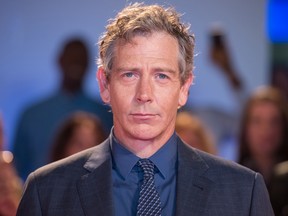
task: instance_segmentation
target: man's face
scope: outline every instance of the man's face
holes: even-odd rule
[[[154,33],[148,37],[138,36],[134,37],[132,43],[118,44],[115,49],[112,72],[106,87],[100,86],[103,81],[99,80],[102,99],[107,103],[110,103],[114,118],[114,131],[117,138],[122,142],[128,139],[135,140],[166,142],[174,131],[177,110],[179,106],[183,106],[187,102],[188,92],[192,77],[185,82],[181,87],[179,72],[179,67],[178,63],[179,55],[178,44],[176,39],[169,35],[164,33]],[[98,72],[98,80],[104,72],[100,69]]]

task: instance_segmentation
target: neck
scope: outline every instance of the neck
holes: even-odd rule
[[[259,166],[263,166],[265,167],[273,165],[275,162],[275,158],[273,156],[261,155],[256,155],[254,156],[255,160]]]
[[[268,180],[269,179],[273,168],[276,162],[275,158],[272,156],[258,155],[254,155],[255,161],[259,169],[259,172],[263,175],[264,179]]]
[[[62,84],[61,89],[65,92],[69,94],[75,94],[79,92],[80,90],[81,92],[82,87],[80,83],[78,84],[74,84],[68,83],[63,81]]]

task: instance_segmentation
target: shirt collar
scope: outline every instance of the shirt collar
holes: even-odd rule
[[[163,177],[166,178],[170,172],[172,172],[176,168],[177,154],[176,133],[175,135],[175,131],[173,134],[165,144],[154,154],[149,158],[155,165]],[[123,178],[126,179],[133,168],[137,162],[140,158],[138,157],[127,149],[118,141],[113,132],[113,130],[111,130],[110,138],[110,142],[113,161],[113,165]]]
[[[129,174],[139,159],[139,158],[127,149],[122,145],[120,143],[115,136],[112,128],[110,135],[110,142],[112,155],[113,161],[113,166],[121,176],[125,179],[126,179]]]
[[[165,144],[154,154],[149,158],[156,166],[164,178],[166,178],[170,172],[176,168],[177,156],[177,140],[175,132],[173,134]]]

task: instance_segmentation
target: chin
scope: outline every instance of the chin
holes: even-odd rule
[[[132,133],[135,138],[140,139],[147,140],[152,139],[156,137],[158,133],[157,127],[146,126],[136,127],[138,126],[132,128],[132,131],[133,129]]]

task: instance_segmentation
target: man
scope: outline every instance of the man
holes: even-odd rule
[[[97,76],[103,101],[111,106],[113,114],[114,126],[109,138],[98,146],[42,168],[31,174],[26,184],[25,192],[18,210],[18,216],[25,215],[99,215],[104,216],[161,215],[165,216],[212,215],[230,216],[237,215],[273,215],[263,179],[259,174],[240,166],[189,147],[180,140],[174,132],[177,109],[185,104],[188,97],[188,93],[192,80],[194,37],[189,35],[188,28],[179,21],[179,15],[172,9],[165,9],[156,5],[147,6],[136,3],[125,8],[107,27],[107,32],[99,39],[100,51],[99,68]]]
[[[82,39],[78,38],[72,38],[66,41],[59,55],[58,61],[61,75],[61,85],[59,90],[52,95],[39,101],[26,109],[22,114],[17,128],[13,147],[13,151],[15,158],[15,163],[17,170],[21,177],[25,180],[30,172],[46,164],[50,161],[51,145],[56,132],[60,124],[67,116],[76,111],[80,110],[89,112],[98,116],[105,127],[108,136],[109,133],[113,124],[112,114],[108,112],[109,107],[104,105],[89,97],[83,90],[83,82],[87,72],[89,55],[87,48]]]

